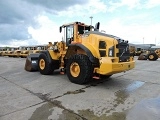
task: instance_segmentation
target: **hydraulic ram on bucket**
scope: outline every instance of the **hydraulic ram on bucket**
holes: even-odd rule
[[[25,68],[26,71],[38,71],[38,59],[40,54],[38,53],[34,53],[36,54],[33,53],[29,55],[28,55],[26,59]]]

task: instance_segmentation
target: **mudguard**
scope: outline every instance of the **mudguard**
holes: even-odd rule
[[[95,65],[93,66],[100,66],[99,63],[99,59],[95,57],[94,56],[90,50],[88,48],[81,44],[75,43],[77,44],[70,44],[69,47],[73,47],[74,46],[79,47],[84,50],[87,54],[87,56],[88,56],[90,61]],[[66,54],[66,57],[68,55],[69,57],[69,54],[67,54],[69,50],[68,50]],[[68,47],[68,49],[69,49],[69,48]]]
[[[23,68],[27,71],[31,71],[29,72],[34,71],[38,71],[38,60],[40,53],[33,53],[29,55],[28,55],[26,59],[25,68]]]

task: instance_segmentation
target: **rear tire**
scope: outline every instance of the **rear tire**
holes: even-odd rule
[[[54,70],[53,71],[53,67],[52,63],[49,62],[49,58],[45,55],[47,54],[41,53],[38,59],[38,68],[41,74],[46,75],[52,74]]]
[[[148,60],[153,61],[157,60],[158,58],[157,54],[155,53],[150,53],[148,56]]]
[[[88,82],[91,78],[93,74],[93,67],[91,62],[88,57],[88,56],[81,54],[77,54],[72,56],[71,56],[68,61],[66,67],[66,72],[69,79],[72,83],[80,84],[84,84]]]

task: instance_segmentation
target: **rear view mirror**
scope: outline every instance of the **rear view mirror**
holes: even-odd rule
[[[60,33],[62,32],[62,29],[61,25],[59,29]]]
[[[97,24],[96,22],[95,29],[93,30],[98,31],[99,31],[100,22],[98,22]]]

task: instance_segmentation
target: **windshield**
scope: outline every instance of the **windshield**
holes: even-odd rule
[[[30,48],[27,48],[27,50],[30,50]]]
[[[137,48],[137,51],[141,51],[141,48]]]

